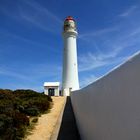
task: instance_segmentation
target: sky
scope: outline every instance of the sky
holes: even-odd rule
[[[67,16],[71,16],[76,20],[78,32],[77,44],[78,56],[79,78],[81,88],[87,85],[106,74],[113,68],[127,60],[133,54],[140,50],[140,0],[69,0],[71,1],[63,0],[0,0],[0,88],[17,89],[31,89],[39,91],[43,91],[43,83],[46,82],[57,81],[61,82],[62,78],[63,41],[62,35],[63,23]]]

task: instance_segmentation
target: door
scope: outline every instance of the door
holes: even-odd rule
[[[49,88],[48,91],[48,95],[50,96],[54,96],[55,94],[55,89],[53,88]]]

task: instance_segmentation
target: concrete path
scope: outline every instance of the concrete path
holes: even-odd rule
[[[62,119],[62,123],[61,124],[59,133],[58,138],[57,140],[80,140],[80,138],[78,130],[76,124],[74,115],[71,103],[70,97],[67,97],[67,99],[63,115]]]

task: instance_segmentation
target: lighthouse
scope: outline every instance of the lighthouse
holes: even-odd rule
[[[64,23],[63,32],[64,47],[63,56],[63,66],[62,83],[62,94],[65,96],[69,96],[71,91],[74,91],[79,89],[79,83],[78,72],[77,55],[77,48],[76,39],[78,34],[77,32],[75,20],[70,16],[69,16],[65,19]]]

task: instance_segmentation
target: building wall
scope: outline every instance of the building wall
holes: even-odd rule
[[[100,79],[86,87],[80,90],[76,91],[71,94],[72,103],[77,123],[82,140],[140,140],[140,52],[138,54],[119,67]]]
[[[56,88],[55,89],[55,96],[59,96],[59,87],[58,87]]]
[[[54,88],[54,96],[59,96],[59,87],[44,87],[44,94],[48,95],[49,93],[48,92],[49,88]]]
[[[47,95],[48,95],[48,88],[46,87],[44,87],[44,94]]]

